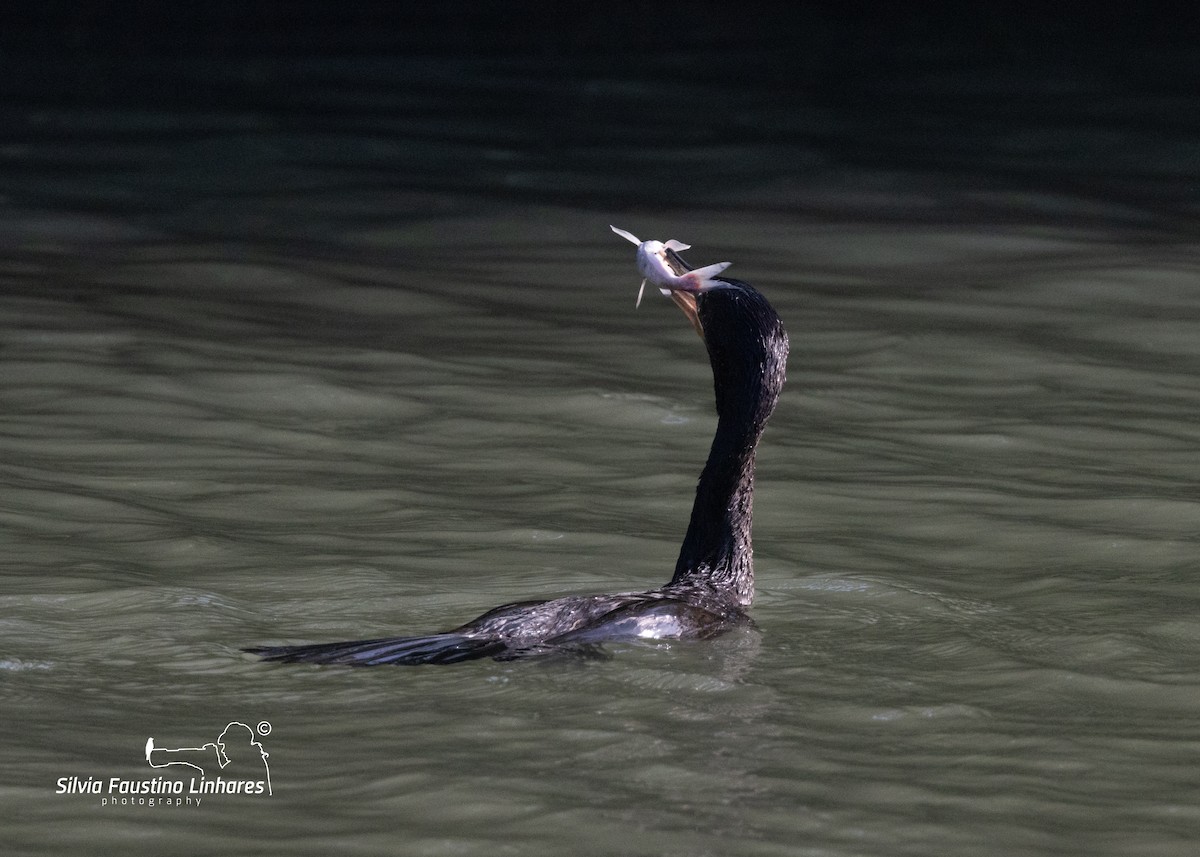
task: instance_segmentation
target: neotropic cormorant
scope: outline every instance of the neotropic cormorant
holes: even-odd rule
[[[511,603],[495,608],[454,630],[428,635],[303,645],[257,647],[244,650],[270,661],[356,665],[405,664],[448,664],[486,657],[507,660],[542,654],[586,650],[598,643],[626,639],[707,639],[751,622],[745,611],[754,597],[751,534],[755,449],[784,384],[788,342],[781,320],[766,299],[748,284],[718,275],[729,263],[692,270],[675,251],[688,248],[679,242],[640,241],[614,226],[613,231],[638,244],[638,264],[642,274],[681,308],[705,342],[713,372],[718,423],[708,459],[700,476],[691,517],[671,581],[664,586],[642,592],[577,596]]]

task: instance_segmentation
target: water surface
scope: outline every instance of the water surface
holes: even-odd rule
[[[19,108],[5,129],[0,318],[0,529],[4,534],[0,667],[10,728],[0,741],[5,839],[14,853],[122,853],[146,843],[157,853],[654,854],[1192,854],[1200,824],[1195,758],[1200,722],[1196,569],[1200,307],[1194,202],[1179,187],[1196,179],[1187,97],[1027,81],[1016,95],[994,77],[930,76],[857,103],[785,102],[772,87],[737,89],[667,62],[650,77],[508,59],[178,67],[173,73],[208,86],[255,81],[280,97],[132,107],[122,102]],[[357,670],[262,665],[239,653],[241,646],[426,631],[456,624],[508,599],[653,587],[669,577],[714,423],[704,347],[668,301],[634,307],[633,249],[607,231],[611,222],[642,236],[689,241],[697,264],[728,259],[777,306],[792,335],[789,384],[760,450],[756,529],[759,632],[706,643],[613,646],[611,660]],[[271,797],[215,796],[195,807],[103,806],[100,795],[55,794],[59,777],[147,779],[144,746],[197,747],[234,720],[268,730]],[[714,101],[733,106],[720,129],[680,121]]]

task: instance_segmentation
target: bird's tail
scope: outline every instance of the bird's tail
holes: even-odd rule
[[[488,657],[504,656],[507,646],[501,640],[469,637],[454,632],[415,637],[399,637],[305,645],[256,647],[242,650],[269,661],[301,663],[353,665],[372,665],[395,664],[401,665],[448,664]]]

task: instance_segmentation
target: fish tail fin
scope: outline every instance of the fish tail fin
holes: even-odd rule
[[[732,262],[721,262],[696,269],[694,269],[683,276],[687,278],[694,278],[701,289],[710,288],[715,284],[713,279],[731,266]]]

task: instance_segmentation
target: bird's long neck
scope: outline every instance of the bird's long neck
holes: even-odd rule
[[[745,606],[753,600],[754,588],[751,534],[755,448],[764,423],[728,413],[721,416],[706,464],[700,478],[687,531],[670,585],[701,586],[711,590],[721,598]]]
[[[700,589],[723,603],[747,607],[754,599],[752,536],[755,449],[783,388],[788,352],[788,337],[775,311],[754,289],[733,279],[719,278],[732,288],[704,293],[696,298],[696,315],[692,319],[705,342],[713,372],[718,423],[710,452],[699,480],[688,527],[669,587]],[[665,256],[675,272],[681,276],[693,269],[671,248]]]
[[[720,600],[740,606],[750,605],[754,595],[752,528],[755,450],[766,424],[780,396],[786,371],[787,337],[776,314],[761,296],[742,283],[740,290],[715,293],[698,303],[698,311],[713,372],[718,424],[708,458],[700,477],[690,521],[670,585],[701,587]]]

